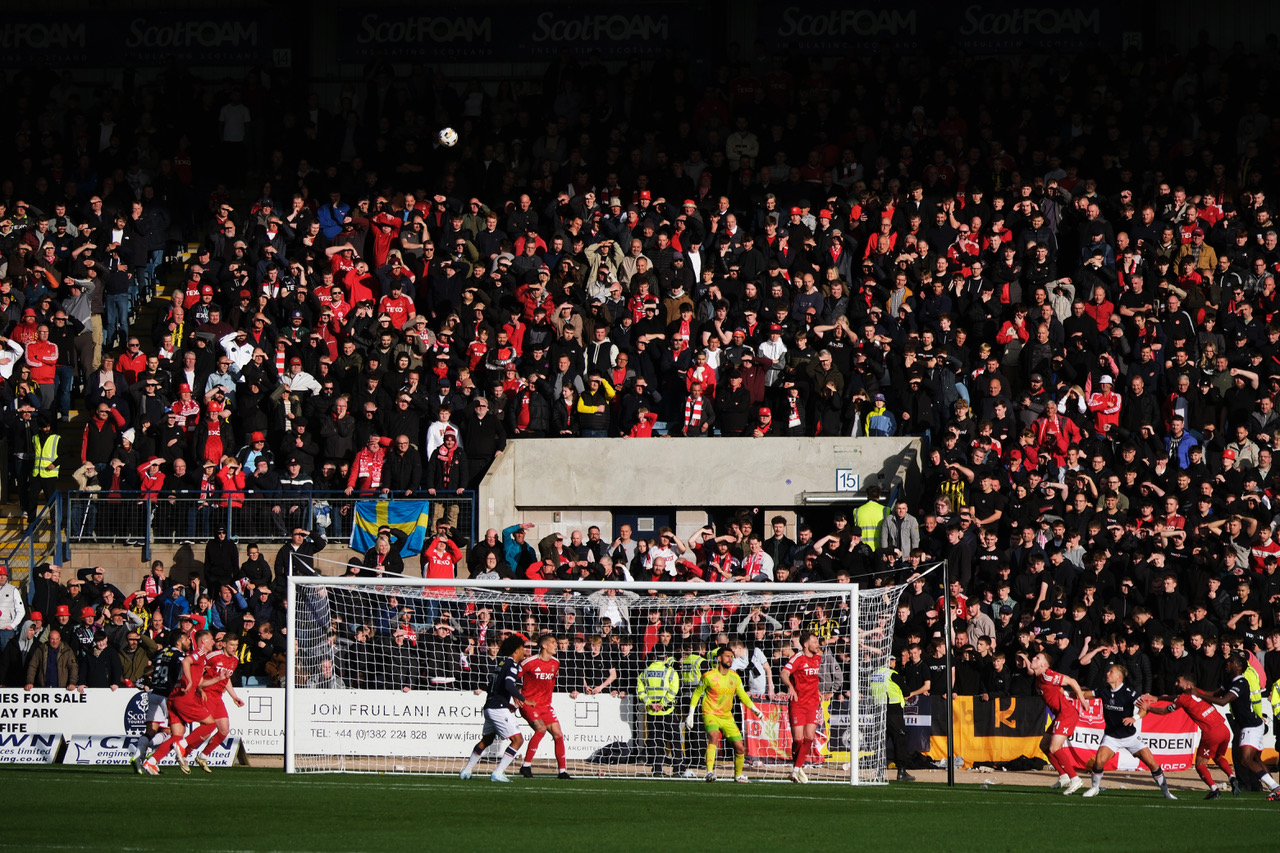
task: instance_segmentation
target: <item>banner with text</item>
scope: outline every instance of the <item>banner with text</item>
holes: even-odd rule
[[[978,697],[958,696],[952,702],[954,754],[963,757],[966,764],[1007,762],[1022,757],[1041,757],[1038,744],[1046,728],[1047,709],[1040,697],[1006,697],[984,700]],[[930,697],[932,730],[929,757],[935,760],[946,758],[945,726],[945,697]]]
[[[295,693],[294,724],[295,752],[305,754],[465,758],[481,734],[485,695],[458,691],[414,691],[409,693],[388,691],[308,689]],[[558,693],[553,696],[553,706],[565,736],[567,758],[583,761],[608,744],[631,741],[631,726],[625,722],[620,698],[608,695],[580,696],[576,699]],[[517,715],[523,730],[530,732],[531,728]]]
[[[702,16],[699,5],[654,2],[605,7],[581,4],[556,4],[543,7],[536,4],[472,4],[453,7],[404,7],[350,6],[341,11],[351,25],[339,29],[337,59],[344,62],[433,60],[477,60],[528,61],[553,59],[563,47],[577,57],[598,50],[604,59],[655,58],[674,40],[699,28]]]
[[[1009,0],[964,3],[920,2],[900,5],[879,0],[855,3],[820,0],[801,4],[785,2],[760,6],[756,33],[770,51],[784,51],[790,46],[805,54],[844,54],[850,49],[860,52],[873,51],[882,44],[893,50],[912,50],[942,41],[976,53],[994,53],[1027,49],[1094,50],[1105,47],[1119,48],[1122,37],[1121,14],[1115,7],[1088,1],[1035,7]]]
[[[963,758],[966,764],[1007,762],[1022,757],[1045,759],[1038,745],[1048,726],[1049,716],[1043,701],[1037,696],[993,698],[989,700],[964,696],[955,698],[952,710],[953,720],[954,754]],[[1137,718],[1138,734],[1164,770],[1175,771],[1190,769],[1194,761],[1194,752],[1199,740],[1199,731],[1184,712],[1177,711],[1167,715],[1150,714]],[[917,697],[906,704],[905,717],[909,746],[914,750],[929,735],[925,752],[935,761],[946,757],[944,699],[940,697]],[[1078,766],[1090,766],[1101,743],[1104,728],[1100,701],[1078,703],[1080,722],[1068,744]],[[1274,760],[1276,743],[1270,705],[1264,700],[1263,707],[1268,732],[1264,739],[1263,760]],[[1123,752],[1109,761],[1105,769],[1134,770],[1141,765],[1131,754]]]
[[[58,734],[69,738],[74,735],[136,735],[144,731],[150,694],[134,689],[88,689],[84,692],[42,688],[29,691],[0,688],[0,737],[8,735]],[[232,736],[240,739],[249,754],[283,754],[284,716],[284,690],[276,688],[238,688],[237,693],[246,703],[242,709],[227,701]]]
[[[51,764],[55,761],[63,740],[61,734],[45,734],[0,732],[0,764]]]
[[[1199,741],[1199,731],[1188,716],[1180,710],[1167,715],[1151,714],[1137,717],[1135,723],[1140,738],[1151,751],[1156,762],[1166,771],[1190,770],[1194,762],[1194,753]],[[1101,701],[1096,699],[1077,703],[1081,720],[1067,743],[1078,767],[1091,767],[1103,737],[1104,729]],[[1138,760],[1128,752],[1122,752],[1110,758],[1103,770],[1136,770],[1141,766]]]
[[[175,57],[190,65],[252,64],[271,57],[273,45],[270,16],[239,9],[234,15],[211,12],[176,13],[141,9],[133,12],[33,13],[6,14],[0,22],[0,65],[7,67],[35,65],[118,65],[125,56],[140,65],[162,64]]]
[[[62,764],[123,766],[129,764],[138,753],[138,747],[143,745],[145,738],[141,736],[111,735],[74,735],[68,739],[67,749],[62,759]],[[208,757],[209,766],[223,768],[234,766],[240,749],[240,740],[235,737],[228,737],[214,749]],[[175,752],[171,751],[160,763],[161,767],[177,765]],[[187,754],[194,754],[194,748],[189,750]]]
[[[757,717],[743,713],[742,727],[748,760],[785,764],[793,762],[792,749],[793,743],[788,704],[760,701],[755,704],[761,716]],[[828,760],[848,761],[848,724],[847,703],[840,701],[833,703],[824,701],[821,706],[812,753],[807,760],[819,765]]]

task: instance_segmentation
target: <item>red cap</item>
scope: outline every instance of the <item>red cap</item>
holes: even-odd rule
[[[819,216],[820,219],[831,219],[832,215],[831,211],[825,209],[820,211]]]
[[[201,295],[213,295],[214,291],[211,285],[203,285],[200,290]]]
[[[651,193],[647,190],[642,190],[639,195],[640,199],[645,200],[651,199]]]
[[[192,391],[190,385],[186,383],[182,383],[179,388],[179,393],[191,393]]]
[[[35,317],[37,312],[32,308],[26,308],[23,312],[23,317]]]
[[[690,207],[696,207],[696,202],[691,199],[687,199],[683,202],[683,206]]]
[[[62,615],[70,616],[70,610],[68,605],[60,605],[56,607],[55,616],[64,616]]]
[[[87,618],[94,618],[96,614],[95,610],[91,607],[84,607],[82,610],[80,615],[82,619]]]
[[[224,409],[224,405],[220,402],[216,400],[208,401],[207,408],[208,414],[215,414],[220,412]]]
[[[239,293],[239,299],[247,299],[252,298],[252,293],[248,290],[241,290]]]
[[[156,456],[152,456],[147,461],[147,465],[160,464],[164,462],[163,458]]]
[[[769,328],[770,333],[778,333],[782,331],[782,327],[777,324],[771,324]]]
[[[793,207],[789,210],[791,215],[802,215],[803,211],[800,207]]]
[[[29,615],[29,619],[32,621],[38,621],[42,622],[44,617],[40,611],[32,611]]]
[[[759,413],[761,417],[767,419],[771,417],[771,410],[767,407],[761,407]]]
[[[1234,461],[1237,457],[1236,450],[1229,448],[1225,448],[1222,454],[1222,458],[1225,460],[1229,459]]]
[[[290,362],[291,366],[295,364],[301,366],[303,361],[298,357],[293,357]]]
[[[261,431],[256,431],[251,434],[251,442],[265,441],[265,436]]]

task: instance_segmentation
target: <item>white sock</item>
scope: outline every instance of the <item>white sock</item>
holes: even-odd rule
[[[150,738],[150,744],[153,748],[158,746],[168,739],[168,733],[164,732],[157,732]]]
[[[507,769],[517,756],[517,752],[509,746],[504,752],[502,757],[495,771],[495,774],[501,774]]]
[[[1094,772],[1091,776],[1091,783],[1093,788],[1100,788],[1103,776],[1103,774],[1099,772]]]
[[[522,762],[522,767],[531,767],[531,762],[527,759]]]
[[[468,772],[474,769],[479,762],[484,749],[478,747],[473,750],[464,768],[464,770]]]
[[[1060,782],[1066,783],[1069,782],[1070,778],[1067,774],[1061,773],[1059,778]]]
[[[1259,776],[1260,781],[1270,790],[1275,790],[1277,786],[1275,779],[1268,773],[1265,772]]]

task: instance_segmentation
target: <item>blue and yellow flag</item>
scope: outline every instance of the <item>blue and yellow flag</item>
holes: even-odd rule
[[[428,500],[398,500],[394,501],[361,501],[354,504],[354,522],[350,539],[350,549],[363,553],[374,546],[379,527],[386,525],[404,532],[409,537],[400,550],[403,556],[420,554],[429,536],[430,507]]]

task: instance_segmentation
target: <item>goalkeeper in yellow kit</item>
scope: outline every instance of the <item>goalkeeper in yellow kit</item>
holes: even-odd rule
[[[750,782],[744,771],[746,747],[733,714],[733,704],[735,695],[751,713],[761,716],[745,689],[739,676],[730,668],[735,657],[731,648],[721,648],[717,658],[717,668],[703,674],[700,682],[692,697],[685,725],[686,730],[693,729],[695,710],[701,698],[704,724],[709,741],[706,754],[706,782],[715,782],[714,768],[722,739],[728,739],[735,751],[734,762],[735,781],[742,783]]]

